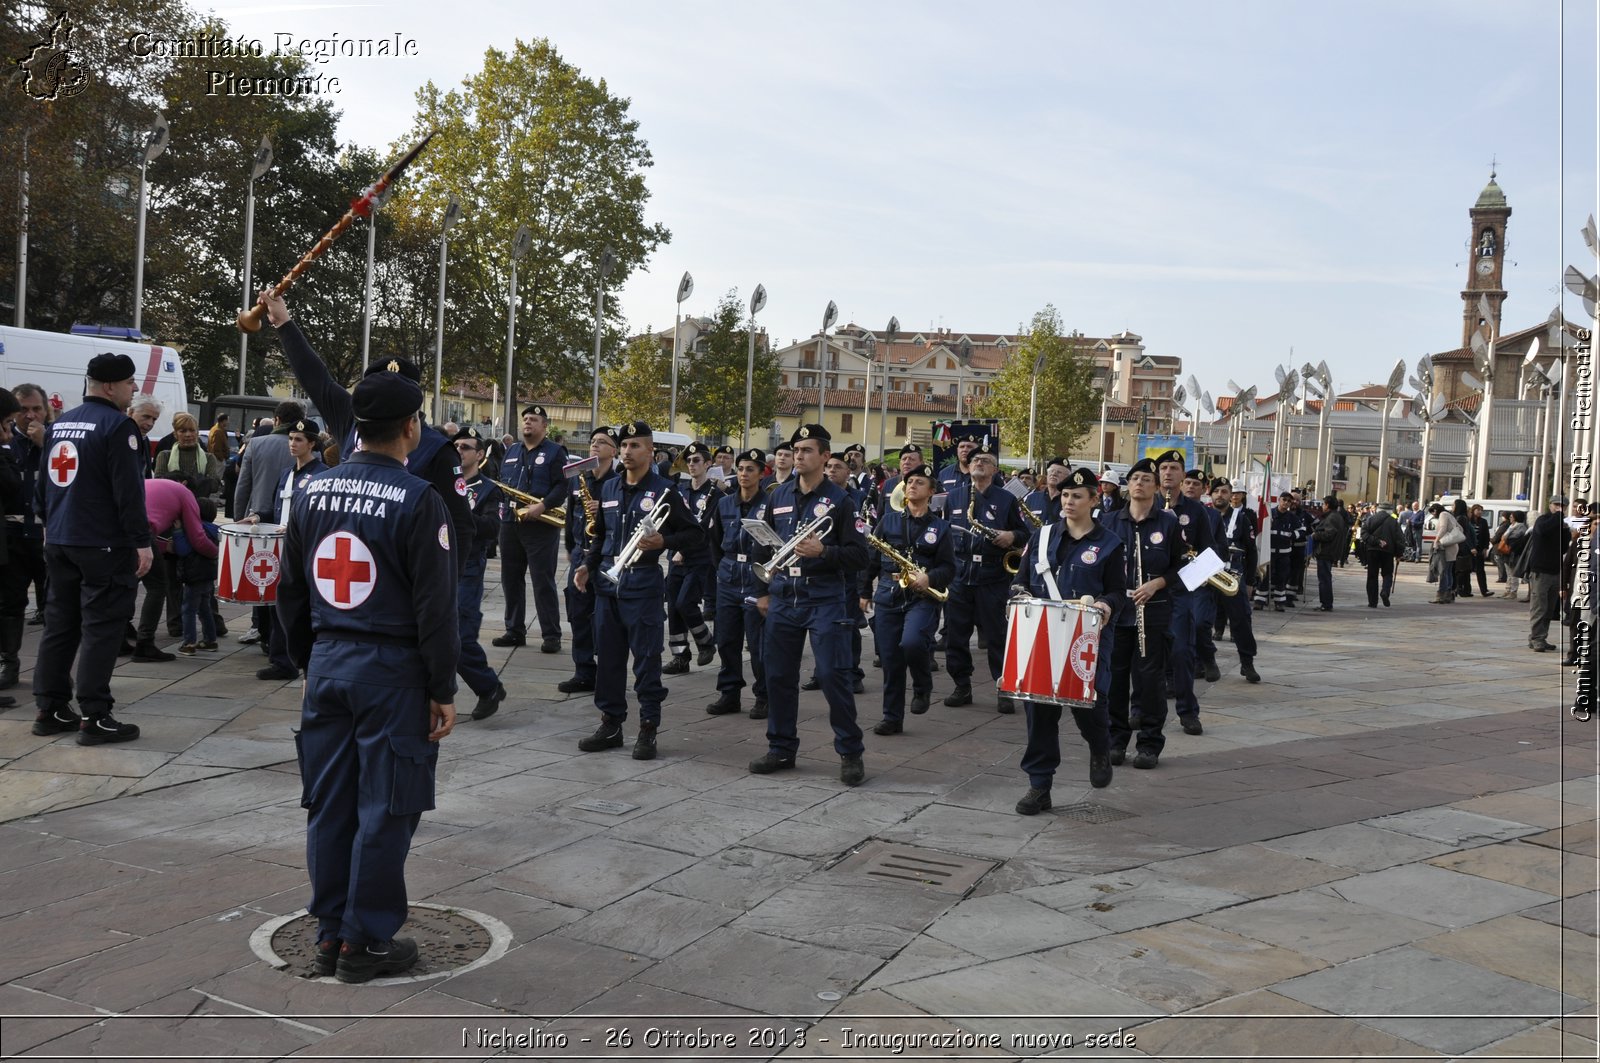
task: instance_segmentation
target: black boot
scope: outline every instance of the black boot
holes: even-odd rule
[[[662,666],[661,675],[676,675],[690,673],[690,656],[686,653],[681,654],[674,653],[668,663]]]
[[[594,733],[580,740],[577,747],[584,752],[593,752],[620,747],[624,741],[621,723],[603,715],[601,723]]]
[[[0,617],[0,689],[9,689],[15,686],[19,680],[20,670],[19,654],[24,631],[25,623],[22,617]]]

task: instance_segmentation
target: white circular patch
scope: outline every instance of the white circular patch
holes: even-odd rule
[[[1074,641],[1069,652],[1069,659],[1074,673],[1080,681],[1087,682],[1091,681],[1094,675],[1095,667],[1089,652],[1094,645],[1094,641],[1089,634],[1085,633],[1078,636]]]
[[[364,542],[349,532],[339,531],[326,536],[318,545],[314,553],[313,576],[318,593],[326,603],[340,610],[350,610],[362,605],[373,592],[376,585],[376,565],[372,554]]]
[[[463,497],[467,497],[468,493],[468,488],[464,477],[458,475],[455,481],[455,490],[457,494]]]
[[[77,448],[71,441],[63,440],[58,442],[52,447],[47,465],[52,482],[61,487],[67,487],[75,480],[80,462]]]
[[[826,502],[818,501],[813,508],[813,513],[814,517],[820,517],[826,514],[830,508]]]
[[[137,451],[139,446],[137,434],[130,434],[128,441],[130,449]]]
[[[259,589],[263,589],[278,582],[280,563],[278,555],[266,550],[255,551],[246,561],[243,573],[246,580]]]
[[[1149,537],[1149,543],[1152,545],[1158,545],[1164,541],[1164,533],[1156,532]]]
[[[438,531],[438,540],[442,548],[448,552],[450,549],[450,539],[448,523],[441,525]]]
[[[924,534],[923,538],[925,543],[929,545],[936,545],[938,538],[936,530],[929,528]]]
[[[1088,548],[1080,556],[1080,560],[1086,564],[1093,564],[1097,558],[1097,550],[1094,548]]]
[[[1179,521],[1180,525],[1185,526],[1189,524],[1191,519],[1189,515],[1185,514],[1179,516]]]
[[[643,512],[648,512],[652,510],[656,503],[653,498],[648,496],[639,500],[638,505],[639,509]]]
[[[536,455],[534,463],[540,465],[544,464],[546,460],[546,456],[543,453]]]

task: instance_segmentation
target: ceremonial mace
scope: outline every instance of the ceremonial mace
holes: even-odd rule
[[[370,218],[383,194],[425,148],[437,131],[429,133],[355,200],[340,220],[317,242],[281,280],[269,290],[271,295],[280,296],[359,218]],[[238,316],[237,323],[241,331],[252,333],[260,331],[265,313],[265,301],[259,302]]]

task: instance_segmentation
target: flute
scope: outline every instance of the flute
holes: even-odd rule
[[[1147,655],[1145,603],[1137,600],[1135,607],[1137,637],[1139,653],[1142,659]],[[1142,560],[1142,544],[1137,525],[1134,525],[1133,547],[1136,569],[1136,590],[1144,584]]]

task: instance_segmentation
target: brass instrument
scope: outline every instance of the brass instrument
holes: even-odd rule
[[[1240,584],[1236,575],[1225,570],[1209,577],[1206,582],[1225,596],[1232,597],[1238,593]],[[1191,550],[1183,555],[1183,560],[1187,562],[1195,559],[1197,555],[1195,551]]]
[[[1145,603],[1135,602],[1135,611],[1138,649],[1141,658],[1147,656]],[[1133,541],[1133,549],[1136,565],[1136,590],[1145,583],[1142,560],[1142,543],[1138,528],[1134,524]]]
[[[969,484],[969,506],[967,516],[968,525],[973,533],[993,544],[1001,532],[980,523],[975,519],[978,491]],[[1019,571],[1023,551],[1019,548],[1012,548],[1005,553],[1002,561],[1004,570],[1010,575],[1014,575]]]
[[[611,568],[601,570],[601,575],[614,585],[620,583],[626,571],[636,563],[645,551],[642,547],[642,541],[662,529],[666,524],[671,507],[663,502],[649,511],[638,523],[630,537],[616,557]]]
[[[518,520],[522,520],[522,515],[527,509],[536,504],[542,504],[542,499],[520,490],[500,481],[490,480],[518,505],[514,506],[514,513]],[[566,511],[564,507],[547,508],[536,520],[564,529],[566,521]]]
[[[896,549],[892,545],[869,532],[866,536],[868,544],[887,556],[899,566],[900,571],[894,578],[895,583],[903,590],[911,590],[911,584],[917,576],[926,573],[912,559]],[[940,603],[946,602],[949,593],[930,586],[918,590],[920,593]]]
[[[1043,525],[1043,520],[1019,500],[1019,507],[1022,513],[1031,526],[1033,530],[1038,531]]]
[[[594,500],[588,486],[588,479],[580,473],[577,477],[579,493],[587,515],[589,505],[593,504]],[[599,528],[599,515],[597,510],[595,516],[587,518],[584,527],[585,536],[592,541],[598,536]]]
[[[754,563],[751,568],[755,575],[764,582],[770,582],[773,576],[780,568],[787,567],[794,558],[799,543],[812,536],[820,538],[828,534],[832,526],[831,510],[798,529],[792,538],[776,551],[771,559],[765,563]]]
[[[905,509],[905,484],[903,478],[896,486],[891,493],[889,500],[889,508],[898,513],[903,513]]]

